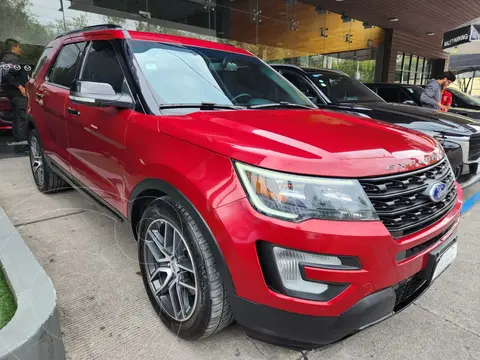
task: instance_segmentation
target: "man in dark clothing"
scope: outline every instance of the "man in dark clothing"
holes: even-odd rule
[[[448,71],[439,76],[434,80],[433,80],[426,86],[424,91],[421,96],[420,101],[421,99],[422,106],[428,107],[443,111],[448,111],[448,108],[441,103],[442,97],[442,91],[445,89],[456,80],[456,76],[452,72]]]
[[[6,95],[10,100],[14,114],[12,122],[12,126],[14,142],[22,142],[27,140],[27,125],[26,118],[27,100],[25,90],[25,85],[28,80],[27,74],[20,64],[19,56],[23,53],[18,41],[11,39],[7,39],[5,43],[5,50],[0,61],[5,67],[9,65],[9,70],[4,72],[2,83],[2,87]],[[15,145],[15,153],[22,153],[28,150],[28,145]]]

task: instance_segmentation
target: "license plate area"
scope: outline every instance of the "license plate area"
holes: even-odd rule
[[[455,233],[443,244],[436,248],[429,254],[429,258],[427,266],[425,270],[424,277],[426,281],[432,282],[436,279],[451,265],[457,256],[458,248],[457,234]]]

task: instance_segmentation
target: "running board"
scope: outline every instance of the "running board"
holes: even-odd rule
[[[118,220],[122,223],[127,220],[118,210],[114,209],[111,205],[107,203],[99,196],[89,189],[78,180],[74,178],[70,175],[65,172],[56,162],[47,156],[44,156],[48,164],[53,171],[64,180],[73,188],[83,196],[88,199],[92,200],[103,210],[107,211],[107,213],[112,215]]]

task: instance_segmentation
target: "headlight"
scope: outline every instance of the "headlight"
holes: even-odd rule
[[[357,180],[345,179],[335,179],[295,175],[268,170],[237,162],[235,165],[252,205],[260,212],[266,215],[292,221],[300,221],[314,218],[328,220],[347,220],[351,221],[378,220],[378,216],[370,201]]]

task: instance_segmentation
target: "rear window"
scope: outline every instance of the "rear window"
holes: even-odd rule
[[[46,47],[43,51],[32,74],[32,78],[36,77],[36,76],[45,63],[52,50],[52,47]]]

